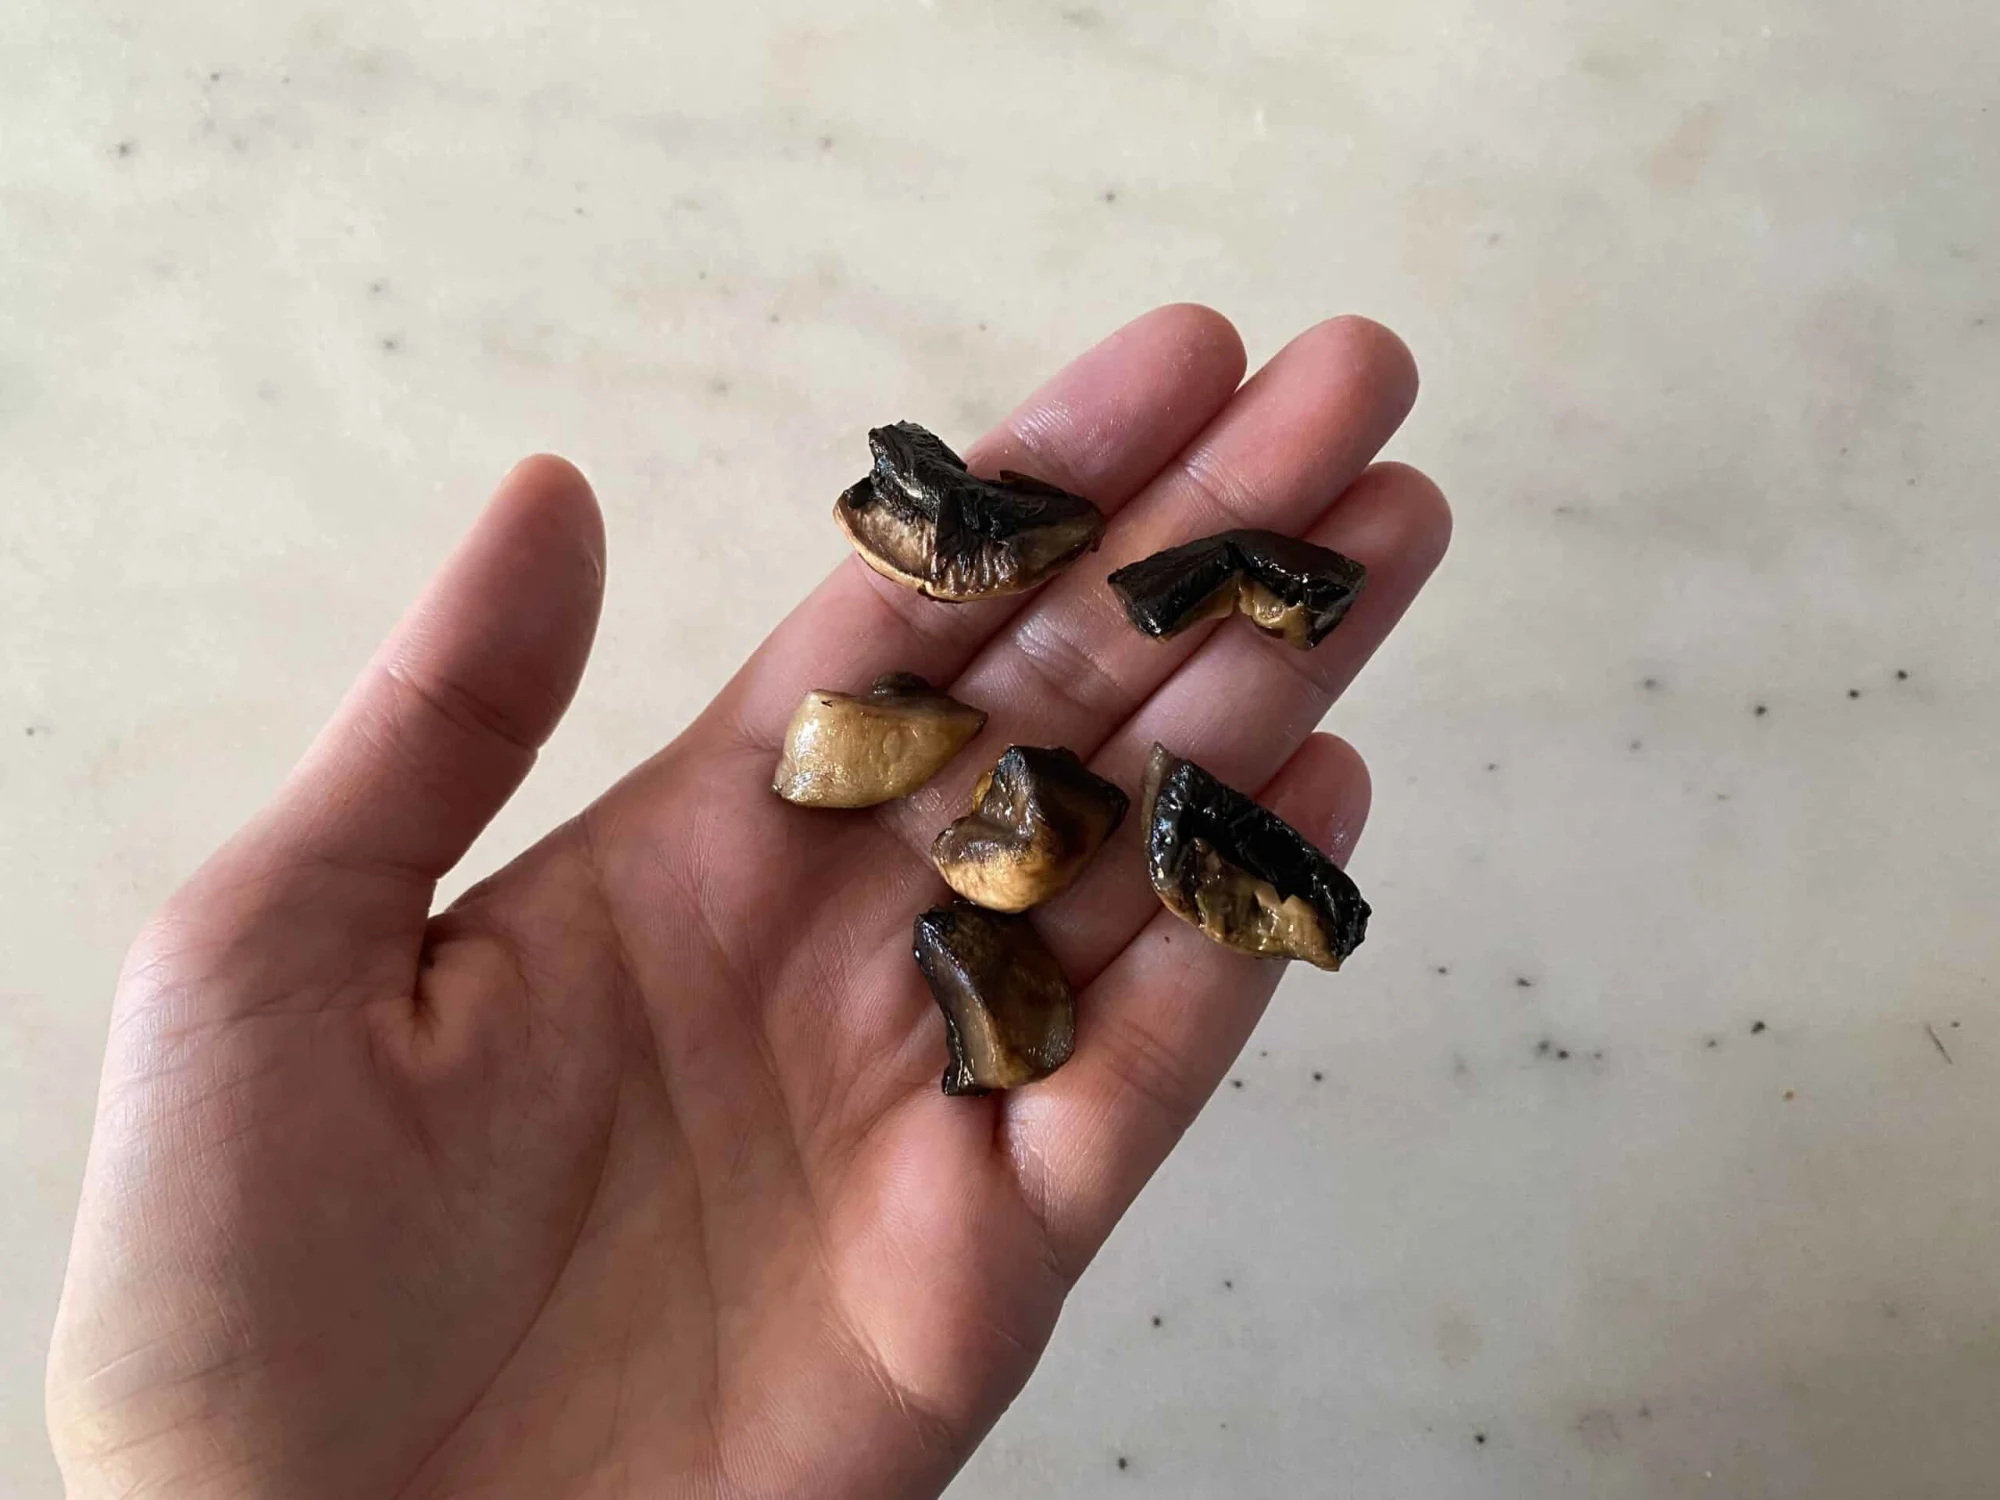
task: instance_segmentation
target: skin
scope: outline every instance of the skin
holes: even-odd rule
[[[925,851],[1006,743],[1067,744],[1130,792],[1155,738],[1197,759],[1343,856],[1367,811],[1366,771],[1344,743],[1310,732],[1443,555],[1450,519],[1436,488],[1409,468],[1370,464],[1415,397],[1414,366],[1393,335],[1358,319],[1315,326],[1240,388],[1242,343],[1217,313],[1178,305],[1141,317],[1061,372],[967,455],[982,474],[1015,467],[1089,495],[1115,516],[1104,546],[1035,595],[955,607],[920,599],[849,559],[784,622],[687,732],[524,855],[434,916],[433,889],[526,774],[578,684],[600,605],[606,548],[595,500],[575,469],[546,456],[519,465],[271,803],[172,897],[136,941],[119,984],[82,1204],[47,1378],[50,1428],[73,1497],[935,1496],[1027,1379],[1079,1274],[1222,1077],[1270,995],[1281,967],[1213,947],[1160,907],[1144,878],[1134,818],[1037,922],[1080,993],[1076,1055],[1056,1076],[1007,1097],[942,1097],[943,1028],[909,955],[912,917],[944,893]],[[1235,622],[1156,642],[1132,630],[1102,577],[1125,562],[1228,525],[1302,533],[1368,563],[1371,588],[1333,638],[1303,657]],[[992,712],[986,732],[915,798],[854,814],[795,808],[769,791],[785,723],[807,688],[909,670]]]

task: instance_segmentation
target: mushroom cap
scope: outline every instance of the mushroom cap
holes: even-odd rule
[[[827,690],[808,691],[789,723],[772,786],[779,796],[800,805],[837,808],[864,808],[911,794],[939,771],[983,728],[987,715],[936,690],[921,678],[901,673],[881,676],[866,695],[853,695]]]
[[[1315,646],[1335,628],[1364,588],[1366,567],[1328,548],[1270,531],[1237,529],[1164,550],[1111,573],[1108,578],[1136,629],[1156,637],[1172,636],[1198,622],[1240,611],[1260,629],[1304,650]]]
[[[1142,803],[1147,874],[1165,907],[1218,943],[1257,956],[1299,958],[1333,971],[1364,940],[1370,909],[1349,877],[1303,835],[1254,800],[1217,780],[1209,772],[1155,744],[1147,767]]]
[[[1041,481],[1003,469],[997,482],[970,475],[962,459],[937,437],[915,423],[901,422],[868,433],[874,462],[870,473],[840,494],[834,517],[862,559],[879,573],[932,598],[951,603],[1014,594],[1035,588],[1101,541],[1106,518],[1088,500]]]
[[[1011,745],[975,788],[972,813],[947,826],[932,844],[931,857],[944,879],[959,896],[995,911],[1017,912],[1048,899],[1067,887],[1115,830],[1129,809],[1129,798],[1116,785],[1092,773],[1071,750]]]
[[[1046,1076],[1068,1060],[1074,1045],[1074,993],[1061,968],[1027,918],[991,912],[961,901],[924,912],[914,923],[914,956],[945,1019],[950,1060],[941,1083],[947,1095],[975,1094],[1011,1088]]]

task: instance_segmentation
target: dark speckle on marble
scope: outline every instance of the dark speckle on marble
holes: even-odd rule
[[[1533,980],[1525,976],[1516,976],[1514,983],[1517,988],[1526,989],[1533,987]]]
[[[1859,699],[1862,695],[1861,690],[1857,688],[1851,688],[1847,690],[1847,697],[1851,700]]]
[[[25,736],[31,738],[35,737],[38,732],[36,726],[30,725],[24,727],[24,732]]]
[[[129,140],[124,140],[117,143],[115,147],[115,154],[121,158],[130,158],[137,150],[136,142]]]
[[[1485,764],[1484,769],[1488,772],[1493,772],[1497,770],[1499,763],[1496,761],[1490,761]]]
[[[1714,1036],[1710,1036],[1704,1039],[1704,1046],[1706,1050],[1718,1050],[1721,1045],[1721,1038]]]
[[[1225,1290],[1233,1290],[1234,1286],[1233,1279],[1229,1279],[1225,1278],[1222,1284]]]
[[[705,283],[708,279],[708,272],[704,269],[697,271],[697,280]]]
[[[1118,195],[1116,190],[1107,188],[1100,195],[1102,201],[1107,204],[1112,204],[1117,201]]]
[[[818,137],[817,143],[820,150],[824,152],[831,151],[835,145],[835,138],[829,134],[823,134]]]
[[[1753,1022],[1750,1028],[1751,1035],[1760,1035],[1765,1033],[1768,1029],[1767,1023],[1760,1019]]]
[[[372,296],[380,296],[386,293],[388,286],[386,279],[374,279],[368,285],[368,293]]]
[[[1443,976],[1450,974],[1450,969],[1448,965],[1440,964],[1434,967],[1434,972],[1438,975]]]
[[[1537,1056],[1548,1056],[1553,1052],[1554,1048],[1552,1041],[1545,1039],[1537,1044],[1535,1051]]]
[[[1654,676],[1648,676],[1643,678],[1640,685],[1645,690],[1650,692],[1660,690],[1662,686],[1660,679]]]
[[[1488,1434],[1482,1431],[1474,1433],[1474,1440],[1476,1445],[1485,1446],[1488,1441]]]
[[[1159,1328],[1163,1326],[1163,1319],[1161,1315],[1156,1314],[1151,1316],[1151,1325],[1155,1328]]]
[[[707,383],[707,389],[712,395],[725,396],[729,394],[732,388],[731,384],[727,378],[721,376],[717,376],[710,379]]]
[[[1129,1467],[1129,1459],[1125,1456],[1121,1455],[1116,1458],[1116,1466],[1121,1471],[1126,1471]]]
[[[1316,1083],[1324,1081],[1324,1072],[1321,1070],[1314,1070],[1312,1074],[1312,1080]]]
[[[1635,738],[1628,742],[1628,749],[1634,752],[1640,751],[1643,747],[1643,739]]]
[[[1503,236],[1499,231],[1490,231],[1486,237],[1486,244],[1490,246],[1496,245],[1500,243]]]
[[[1754,705],[1753,710],[1754,717],[1766,717],[1769,711],[1768,705],[1760,702]]]
[[[1556,1053],[1557,1058],[1562,1061],[1570,1060],[1572,1053],[1567,1049],[1558,1049]]]
[[[774,325],[781,323],[781,315],[775,311],[767,315],[767,323]]]
[[[1907,669],[1899,668],[1895,670],[1894,676],[1897,681],[1908,681],[1910,677],[1910,673]]]
[[[1245,1083],[1239,1078],[1233,1078],[1229,1080],[1232,1087],[1238,1089],[1242,1089]]]
[[[400,351],[402,345],[400,336],[391,335],[383,337],[380,341],[380,347],[384,352],[393,353]]]

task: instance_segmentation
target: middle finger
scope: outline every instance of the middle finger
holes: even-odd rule
[[[1169,546],[1233,527],[1261,527],[1299,535],[1331,506],[1399,425],[1415,398],[1416,374],[1408,352],[1392,333],[1362,318],[1339,318],[1315,326],[1291,341],[1245,386],[1189,447],[1113,520],[1102,551],[1075,564],[981,652],[949,691],[989,712],[987,730],[948,770],[908,800],[881,809],[884,822],[918,847],[964,807],[970,784],[1010,742],[1068,746],[1086,758],[1202,645],[1213,626],[1199,626],[1163,642],[1135,632],[1104,579],[1114,569]]]

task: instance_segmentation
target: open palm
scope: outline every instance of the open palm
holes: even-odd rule
[[[1012,467],[1087,495],[1113,517],[1104,547],[1034,596],[956,607],[920,600],[849,560],[778,629],[698,721],[664,751],[444,913],[431,915],[433,888],[526,773],[580,678],[603,588],[602,523],[582,477],[553,458],[521,465],[272,804],[172,899],[135,945],[119,991],[87,1185],[49,1376],[51,1427],[75,1496],[934,1496],[1026,1379],[1076,1278],[1221,1077],[1267,999],[1281,967],[1220,950],[1163,912],[1142,874],[1134,818],[1072,889],[1035,918],[1079,992],[1076,1056],[1054,1077],[1008,1096],[943,1097],[943,1028],[910,956],[912,918],[946,893],[923,851],[1005,744],[1069,745],[1130,792],[1153,740],[1204,763],[1343,856],[1366,812],[1367,776],[1351,749],[1312,730],[1441,557],[1450,522],[1437,490],[1411,469],[1370,463],[1414,398],[1414,369],[1393,336],[1355,319],[1312,328],[1241,389],[1242,345],[1219,315],[1183,305],[1144,316],[1062,372],[968,455],[982,473]],[[1319,650],[1298,654],[1228,622],[1160,643],[1128,627],[1103,575],[1148,552],[1233,525],[1303,534],[1368,563],[1371,584],[1346,624]],[[862,813],[798,809],[768,791],[784,722],[807,688],[858,689],[886,670],[918,672],[992,715],[984,735],[915,798]]]

